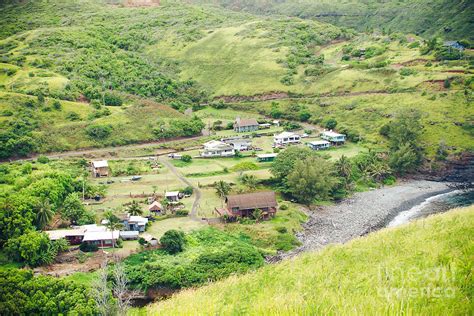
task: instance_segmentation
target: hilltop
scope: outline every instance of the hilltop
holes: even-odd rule
[[[406,313],[411,314],[468,314],[471,307],[470,294],[472,283],[470,273],[472,266],[474,207],[469,207],[417,221],[399,228],[386,229],[343,245],[329,247],[317,253],[308,253],[276,265],[267,266],[247,275],[233,277],[199,289],[183,291],[167,301],[156,303],[147,309],[148,314],[271,314],[275,313],[292,314],[352,314]]]
[[[467,38],[473,39],[472,28],[472,17],[474,13],[474,5],[472,1],[458,0],[454,1],[448,0],[439,0],[435,1],[423,0],[406,1],[394,0],[385,1],[365,0],[338,1],[324,0],[313,1],[309,0],[278,0],[259,1],[225,0],[192,0],[196,3],[210,3],[220,5],[234,10],[267,14],[280,14],[320,20],[340,26],[354,28],[360,31],[365,31],[369,29],[376,29],[380,31],[391,31],[407,33],[415,33],[424,37],[439,36],[450,39]]]

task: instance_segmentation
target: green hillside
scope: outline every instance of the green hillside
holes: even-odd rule
[[[409,108],[419,109],[426,124],[423,139],[432,155],[442,141],[451,153],[472,149],[472,89],[474,84],[472,68],[473,53],[470,49],[460,56],[443,48],[441,40],[428,47],[423,38],[410,34],[357,33],[319,21],[278,15],[261,16],[220,8],[164,0],[159,7],[126,7],[115,1],[84,1],[60,0],[47,2],[29,1],[3,4],[0,25],[0,99],[3,149],[0,158],[24,154],[123,144],[197,134],[202,123],[179,114],[189,107],[196,111],[217,97],[241,110],[269,115],[271,103],[264,100],[274,99],[282,108],[295,105],[307,109],[310,115],[307,122],[324,126],[325,121],[336,118],[340,131],[353,135],[353,140],[360,140],[384,148],[384,140],[378,132],[398,111]],[[54,101],[64,102],[64,110],[51,111]],[[242,105],[243,96],[256,96],[256,102]],[[101,133],[88,136],[84,128],[90,125]],[[173,124],[169,124],[170,118],[179,118],[188,123]],[[288,115],[285,119],[300,120],[297,115]],[[13,124],[18,121],[25,122],[25,128]],[[291,2],[294,6],[305,2]]]
[[[473,281],[472,277],[473,261],[474,207],[469,207],[415,222],[399,228],[384,230],[341,246],[331,246],[318,253],[309,253],[279,264],[267,266],[254,273],[233,277],[199,289],[183,291],[169,300],[154,304],[146,310],[147,314],[173,315],[246,314],[286,314],[290,315],[327,314],[362,314],[369,315],[392,314],[421,314],[425,315],[458,314],[469,314],[472,309]]]
[[[316,19],[341,26],[354,28],[360,31],[364,31],[371,28],[386,31],[395,31],[407,33],[416,33],[425,37],[440,36],[451,39],[469,38],[473,40],[472,25],[472,17],[474,13],[474,2],[466,0],[438,0],[434,1],[424,0],[414,0],[410,1],[396,0],[381,1],[367,0],[334,1],[330,0],[264,0],[260,1],[246,0],[194,0],[195,3],[208,3],[217,4],[235,10],[267,14],[279,14],[304,18]]]

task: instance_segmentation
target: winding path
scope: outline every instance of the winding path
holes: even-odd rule
[[[169,160],[164,157],[160,157],[159,160],[164,165],[185,184],[193,188],[193,192],[195,195],[195,200],[194,200],[190,214],[190,218],[194,220],[201,221],[197,216],[197,210],[200,204],[199,205],[200,201],[202,195],[200,189],[193,184],[187,179],[177,170],[173,164],[169,162]]]

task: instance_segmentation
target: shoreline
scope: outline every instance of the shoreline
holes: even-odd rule
[[[275,263],[285,259],[291,258],[303,252],[319,250],[331,244],[341,244],[383,228],[401,212],[408,210],[433,196],[453,191],[446,182],[441,182],[422,180],[404,180],[393,186],[362,192],[358,192],[334,205],[321,207],[311,211],[306,211],[309,217],[307,222],[303,224],[303,231],[296,233],[296,237],[302,242],[301,246],[288,252],[282,252],[266,258],[267,263]]]

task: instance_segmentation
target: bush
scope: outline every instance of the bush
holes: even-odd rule
[[[282,233],[287,233],[288,231],[286,227],[282,226],[276,228],[277,232],[281,233],[284,234]]]
[[[242,162],[238,163],[232,167],[231,168],[232,171],[243,171],[252,170],[256,170],[259,168],[257,164],[254,163],[249,161],[244,161],[246,162]]]
[[[279,207],[280,210],[287,210],[289,208],[287,204],[281,204]]]
[[[179,252],[183,251],[185,243],[185,236],[183,232],[182,231],[174,230],[170,230],[166,232],[165,232],[163,236],[160,238],[160,243],[165,251],[166,251],[171,254],[175,254]]]
[[[90,244],[86,242],[82,242],[80,245],[79,249],[84,252],[94,252],[98,251],[98,245],[94,244]]]
[[[116,243],[116,247],[119,248],[123,248],[123,240],[120,238],[118,238]]]
[[[107,106],[121,106],[123,103],[122,98],[117,95],[113,93],[110,92],[106,92],[104,95],[104,104]]]
[[[61,111],[62,107],[61,103],[57,100],[55,100],[52,105],[54,109],[59,111],[60,109]]]
[[[449,89],[451,87],[451,83],[449,79],[445,79],[444,83],[443,84],[443,85],[445,89]]]
[[[416,70],[408,68],[404,67],[406,68],[402,68],[399,73],[400,73],[401,76],[406,76],[413,75],[417,73]]]
[[[39,163],[46,164],[50,161],[48,157],[46,156],[40,156],[37,158],[37,162]]]
[[[335,128],[337,125],[337,121],[333,118],[331,118],[327,120],[326,121],[324,125],[326,129],[331,129],[331,130]]]
[[[141,246],[145,246],[147,243],[147,241],[142,237],[141,236],[138,240],[138,242]]]
[[[66,119],[68,119],[70,121],[77,121],[81,120],[80,115],[75,112],[71,112],[73,111],[66,113]]]
[[[176,214],[176,216],[184,217],[188,216],[189,212],[188,210],[180,209],[182,210],[177,210],[175,214]]]
[[[189,186],[188,186],[182,190],[181,191],[183,194],[188,195],[192,195],[194,190],[193,191],[193,187]]]
[[[101,140],[106,138],[109,137],[112,131],[112,126],[110,125],[101,125],[95,124],[97,125],[91,125],[86,128],[86,134],[90,137],[96,140]]]
[[[185,154],[187,155],[184,155],[181,157],[181,161],[188,163],[192,161],[192,156]]]

